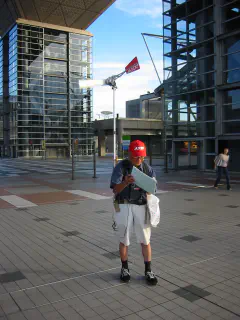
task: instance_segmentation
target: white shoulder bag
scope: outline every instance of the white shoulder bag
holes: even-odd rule
[[[160,211],[159,202],[160,202],[159,198],[152,194],[147,194],[147,206],[150,218],[150,223],[152,227],[157,227],[160,221]]]

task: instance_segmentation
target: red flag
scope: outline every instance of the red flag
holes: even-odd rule
[[[135,71],[140,69],[140,65],[139,65],[137,57],[135,57],[125,68],[126,73],[128,74]]]

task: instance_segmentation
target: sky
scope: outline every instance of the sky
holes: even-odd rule
[[[123,77],[117,80],[116,103],[116,112],[121,117],[125,117],[126,113],[126,101],[138,98],[141,94],[145,94],[149,91],[151,92],[160,84],[143,39],[141,33],[162,34],[162,0],[116,0],[116,2],[101,15],[88,29],[93,35],[93,79],[105,79],[110,76],[123,72],[126,66],[137,55],[141,69],[131,74],[124,74]],[[112,111],[113,105],[113,96],[111,87],[95,87],[93,90],[93,105],[94,119],[104,118],[99,114],[103,111]],[[162,68],[162,40],[148,37],[146,39],[160,76],[161,82],[163,73]]]

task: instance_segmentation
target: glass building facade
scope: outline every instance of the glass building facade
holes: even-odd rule
[[[163,15],[164,71],[164,101],[166,136],[166,147],[169,167],[175,169],[195,167],[202,170],[213,169],[213,161],[217,152],[222,152],[224,147],[228,147],[230,151],[230,169],[234,171],[240,171],[239,163],[240,159],[240,30],[240,8],[239,1],[230,0],[163,0]]]
[[[18,22],[3,38],[0,45],[0,99],[2,127],[0,137],[3,153],[8,156],[33,157],[67,157],[70,153],[72,139],[78,138],[79,144],[79,153],[83,155],[91,155],[93,142],[92,114],[92,91],[88,89],[80,89],[79,80],[92,78],[92,38],[87,32],[64,28],[64,30],[50,28],[46,25],[31,25]],[[8,70],[1,71],[4,59],[8,59]],[[8,78],[8,88],[4,88],[3,77]]]

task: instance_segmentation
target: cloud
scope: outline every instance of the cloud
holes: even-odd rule
[[[141,69],[131,74],[126,74],[122,76],[124,77],[118,79],[117,82],[118,89],[116,91],[116,113],[118,113],[120,117],[125,117],[126,101],[139,98],[140,95],[145,94],[149,91],[152,92],[158,85],[159,87],[159,82],[152,64],[150,60],[140,64],[141,65]],[[100,111],[113,111],[113,98],[112,89],[109,87],[95,87],[93,90],[93,103],[94,119],[99,118]],[[112,75],[120,73],[124,70],[125,64],[123,63],[118,63],[110,62],[108,63],[105,62],[101,63],[96,63],[94,66],[94,79],[104,79]],[[161,60],[155,62],[157,67],[162,80],[162,71],[163,65]]]
[[[161,23],[156,23],[158,24],[154,24],[154,27],[161,29],[163,28],[163,24]]]
[[[102,63],[95,63],[94,65],[94,69],[123,69],[125,68],[125,64],[123,63],[117,63],[111,62],[113,63],[104,62],[100,62]]]
[[[116,8],[127,13],[131,15],[136,16],[142,15],[149,16],[152,18],[157,18],[162,16],[162,1],[160,0],[117,0],[115,4]]]

